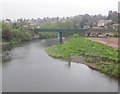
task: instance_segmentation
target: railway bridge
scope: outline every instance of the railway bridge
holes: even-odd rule
[[[44,29],[36,28],[38,29],[33,29],[34,32],[58,32],[58,38],[60,43],[62,43],[62,33],[67,32],[83,32],[87,35],[85,36],[89,36],[90,33],[96,33],[97,35],[101,33],[106,33],[115,32],[115,30],[111,29],[85,29],[81,28],[75,29]]]

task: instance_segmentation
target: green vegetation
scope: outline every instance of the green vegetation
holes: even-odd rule
[[[49,23],[49,21],[44,23],[40,26],[41,28],[50,29],[54,29],[58,28],[56,29],[65,28],[74,28],[73,25],[73,24],[72,20],[68,19],[64,19],[64,21],[60,21],[58,20],[54,22],[50,21]]]
[[[3,21],[2,26],[2,37],[4,44],[5,42],[10,43],[17,43],[25,41],[32,40],[32,33],[28,30],[24,28],[20,29],[22,28],[18,27],[11,23],[4,23]]]
[[[2,22],[0,20],[0,30],[2,27]]]
[[[120,71],[118,71],[118,65],[119,67],[118,61],[119,63],[118,56],[118,50],[113,49],[113,48],[100,43],[90,41],[90,40],[83,38],[78,38],[80,37],[74,38],[76,37],[72,38],[72,37],[70,38],[62,44],[51,46],[53,47],[48,48],[48,50],[47,51],[49,55],[55,58],[58,58],[66,60],[71,60],[71,56],[81,56],[88,62],[92,64],[98,65],[97,66],[97,70],[101,71],[102,72],[111,76],[118,77],[118,74],[120,74]],[[76,34],[75,36],[77,36]]]
[[[57,33],[55,32],[39,32],[39,38],[42,39],[55,38],[57,37]]]

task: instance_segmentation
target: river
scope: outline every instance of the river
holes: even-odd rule
[[[45,50],[48,47],[56,43],[54,39],[49,39],[51,40],[38,40],[20,45],[11,49],[9,55],[10,59],[8,61],[4,61],[2,65],[2,88],[3,92],[117,92],[118,90],[118,81],[107,76],[106,76],[103,74],[91,69],[85,65],[76,63],[70,63],[62,60],[54,59],[49,56],[48,55]]]

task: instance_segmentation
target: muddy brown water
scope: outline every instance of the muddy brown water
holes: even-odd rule
[[[11,49],[9,53],[9,60],[2,63],[2,91],[5,92],[117,92],[118,90],[118,81],[96,71],[91,69],[85,65],[84,64],[72,63],[56,59],[54,59],[47,54],[45,50],[48,47],[58,42],[55,41],[57,40],[51,39],[48,40],[38,40],[20,45]]]

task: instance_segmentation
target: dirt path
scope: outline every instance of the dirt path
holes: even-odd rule
[[[99,42],[112,47],[116,49],[118,49],[118,38],[86,38],[88,39],[95,42]]]

